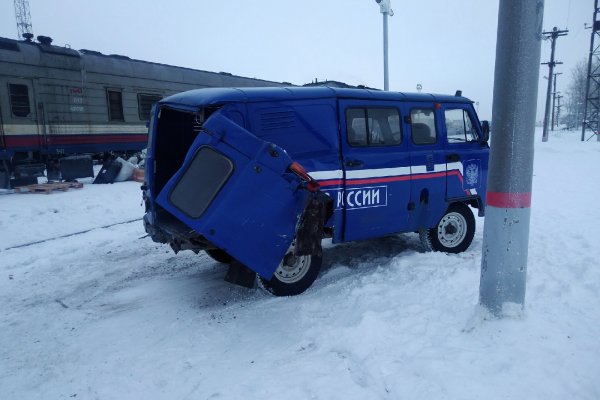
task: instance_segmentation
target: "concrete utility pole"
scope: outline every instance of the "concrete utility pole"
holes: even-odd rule
[[[387,91],[389,90],[389,80],[388,57],[388,15],[393,17],[394,13],[391,7],[390,0],[375,0],[380,7],[380,11],[383,16],[383,41],[384,75],[384,90]]]
[[[479,300],[481,305],[486,308],[494,315],[500,317],[511,312],[511,305],[524,308],[528,247],[535,127],[544,0],[500,0],[498,25],[493,102],[493,129],[489,165],[486,214],[483,242]]]
[[[552,96],[552,115],[551,128],[552,132],[554,130],[555,122],[556,97],[559,92],[558,93],[556,89],[557,83],[557,76],[563,74],[559,72],[560,73],[554,73],[553,89]]]
[[[556,62],[554,57],[555,53],[556,39],[561,36],[566,36],[569,30],[559,30],[555,26],[551,32],[543,32],[543,35],[551,40],[551,58],[550,62],[546,63],[541,63],[549,66],[548,85],[544,118],[543,130],[543,134],[542,141],[544,142],[548,141],[548,129],[550,109],[550,101],[552,89],[552,84],[554,75],[553,74],[554,67],[559,64],[562,64],[562,62]]]

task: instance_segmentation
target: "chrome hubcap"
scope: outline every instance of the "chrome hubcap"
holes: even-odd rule
[[[443,246],[450,248],[456,247],[463,241],[466,236],[467,230],[467,223],[464,217],[460,213],[452,212],[444,216],[438,225],[437,230],[437,235],[440,242]]]

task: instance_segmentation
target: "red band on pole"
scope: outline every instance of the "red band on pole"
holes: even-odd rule
[[[531,205],[531,193],[516,193],[494,192],[487,192],[487,205],[488,205],[500,208],[529,208]]]

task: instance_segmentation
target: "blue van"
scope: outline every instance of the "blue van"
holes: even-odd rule
[[[411,94],[360,89],[341,89],[324,87],[292,88],[198,89],[169,97],[156,104],[150,121],[146,181],[142,188],[146,207],[144,226],[154,241],[169,244],[176,253],[180,250],[204,251],[218,261],[230,264],[227,280],[253,287],[256,279],[274,295],[294,295],[305,291],[317,277],[322,259],[321,240],[328,236],[335,243],[374,238],[401,232],[418,232],[425,249],[453,253],[468,249],[474,236],[475,220],[470,207],[477,208],[480,216],[484,216],[489,147],[489,124],[479,122],[472,101],[460,95]]]

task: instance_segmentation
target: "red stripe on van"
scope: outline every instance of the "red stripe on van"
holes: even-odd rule
[[[354,179],[350,179],[346,181],[346,185],[358,185],[382,183],[405,181],[409,180],[441,178],[445,177],[446,175],[457,175],[462,183],[462,176],[458,170],[452,170],[447,172],[423,173],[425,174],[405,175],[374,178]],[[339,179],[329,180],[319,181],[319,185],[322,187],[333,186],[340,186],[343,184],[343,180]]]

